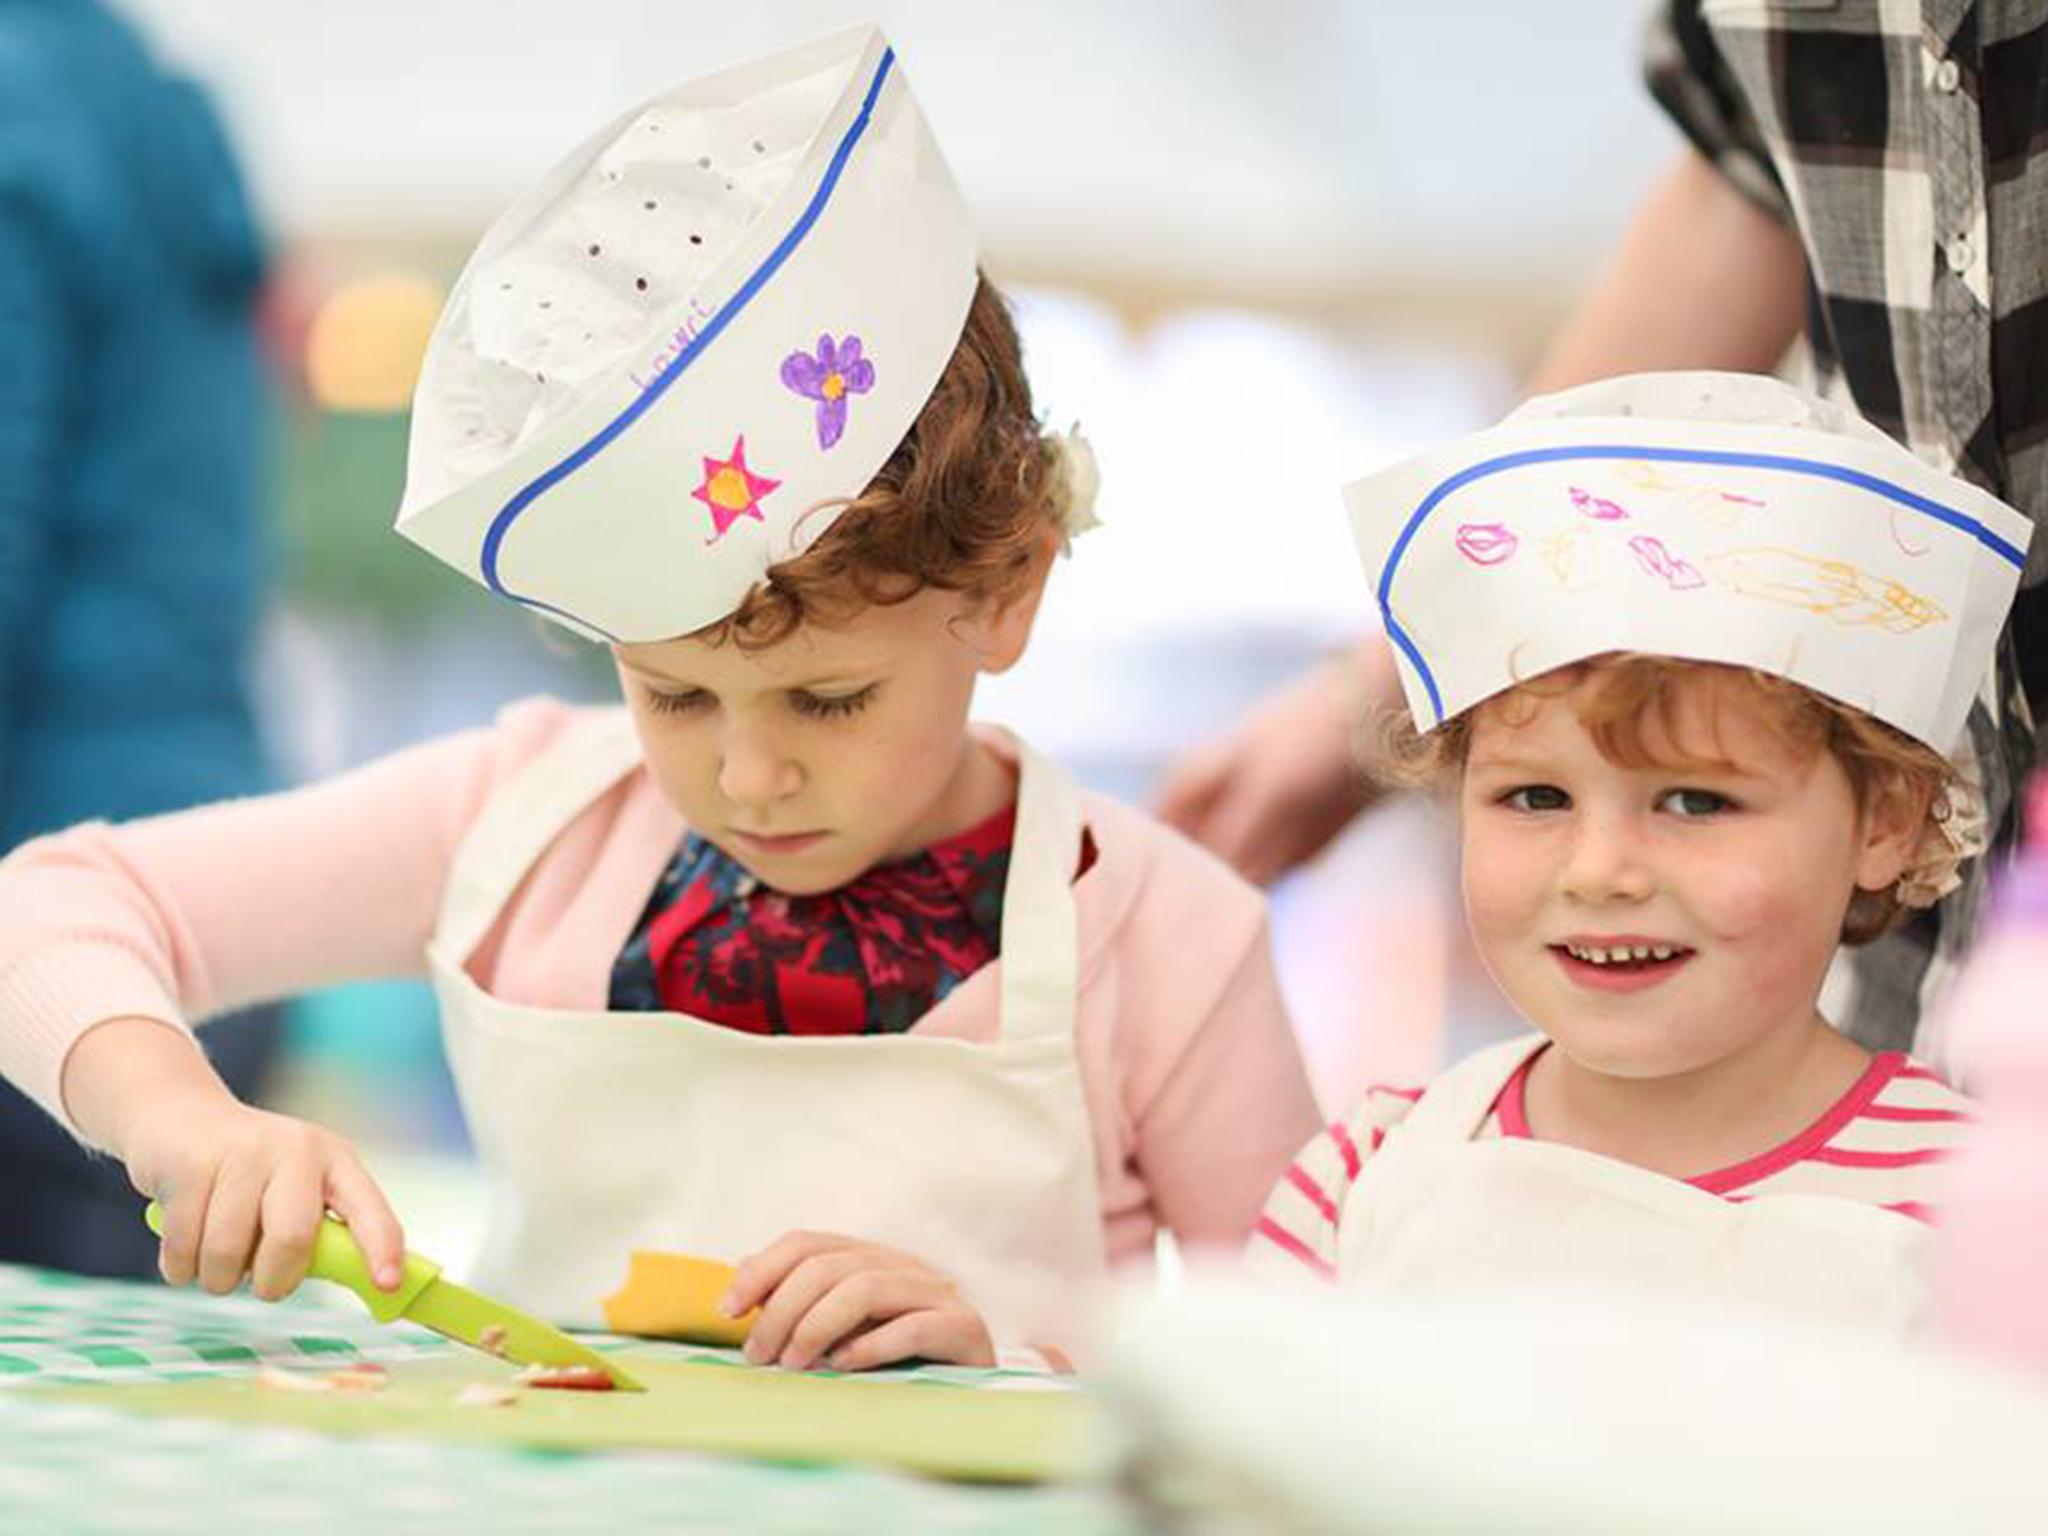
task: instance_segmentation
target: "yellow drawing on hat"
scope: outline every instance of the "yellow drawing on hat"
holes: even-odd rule
[[[1765,498],[1743,489],[1732,489],[1718,482],[1708,483],[1648,461],[1630,460],[1618,464],[1615,474],[1628,489],[1653,495],[1679,497],[1686,509],[1711,526],[1724,529],[1733,527],[1741,518],[1768,506]]]
[[[1544,541],[1540,548],[1541,558],[1564,590],[1574,592],[1590,590],[1599,584],[1601,556],[1596,533],[1589,529],[1574,527],[1565,530]]]
[[[703,457],[703,482],[689,494],[710,509],[715,530],[708,543],[716,543],[741,517],[750,517],[759,522],[767,522],[759,504],[760,500],[782,483],[756,473],[746,464],[744,436],[739,436],[729,457],[722,460],[707,455]]]
[[[1736,594],[1811,611],[1841,625],[1873,628],[1904,635],[1951,616],[1935,602],[1890,579],[1872,575],[1844,561],[1822,559],[1781,548],[1759,547],[1734,550],[1708,557],[1706,563],[1716,584]]]

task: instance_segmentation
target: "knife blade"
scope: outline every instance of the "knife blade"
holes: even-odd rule
[[[401,1282],[393,1292],[377,1287],[367,1263],[346,1224],[331,1216],[322,1218],[307,1275],[353,1291],[380,1324],[405,1319],[472,1348],[515,1364],[557,1367],[578,1366],[601,1371],[619,1390],[644,1391],[644,1385],[618,1364],[551,1325],[442,1277],[439,1265],[421,1255],[406,1252]],[[144,1213],[151,1230],[162,1235],[162,1212],[152,1201]]]
[[[520,1365],[579,1366],[598,1370],[610,1378],[617,1389],[641,1391],[644,1386],[609,1358],[550,1325],[452,1281],[437,1277],[417,1294],[401,1315],[406,1321],[421,1325],[456,1341]]]

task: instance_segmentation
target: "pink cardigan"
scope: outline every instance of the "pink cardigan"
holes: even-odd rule
[[[422,975],[453,854],[494,790],[583,713],[553,700],[512,705],[493,726],[416,746],[323,784],[119,826],[87,824],[24,846],[0,864],[0,1071],[68,1125],[58,1088],[68,1050],[96,1022],[136,1014],[180,1025],[259,1001],[356,979]],[[1136,810],[1086,794],[1083,808],[1099,857],[1075,887],[1081,926],[1079,1048],[1094,1129],[1108,1249],[1114,1261],[1145,1254],[1162,1223],[1188,1243],[1239,1245],[1252,1229],[1267,1191],[1320,1124],[1272,971],[1262,899],[1218,862]],[[551,1008],[605,1008],[611,967],[684,828],[645,770],[633,773],[562,831],[469,962],[474,979],[502,1000]],[[994,1036],[996,977],[986,970],[960,987],[916,1028],[969,1040]]]

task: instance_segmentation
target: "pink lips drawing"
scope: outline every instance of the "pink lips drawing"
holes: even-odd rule
[[[1638,536],[1629,540],[1629,547],[1646,572],[1661,579],[1673,590],[1697,589],[1705,584],[1705,578],[1691,563],[1671,553],[1658,538],[1647,536]]]
[[[1497,565],[1512,557],[1518,548],[1519,540],[1512,530],[1500,523],[1466,523],[1459,526],[1455,546],[1468,559],[1482,566]]]
[[[1587,517],[1601,521],[1627,520],[1630,515],[1627,510],[1614,501],[1594,495],[1577,486],[1568,487],[1570,499],[1577,510]]]

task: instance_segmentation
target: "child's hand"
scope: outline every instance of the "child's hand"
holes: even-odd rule
[[[394,1290],[402,1277],[404,1249],[401,1227],[381,1192],[346,1141],[314,1125],[252,1108],[235,1098],[188,1036],[150,1018],[118,1018],[93,1027],[74,1045],[62,1072],[62,1098],[82,1133],[123,1160],[135,1189],[159,1201],[164,1217],[159,1267],[166,1281],[180,1286],[196,1279],[211,1293],[226,1294],[248,1275],[258,1296],[272,1301],[291,1293],[305,1276],[320,1221],[330,1209],[348,1222],[379,1286]]]
[[[136,1189],[157,1199],[164,1214],[159,1270],[171,1285],[196,1281],[209,1292],[226,1295],[247,1276],[257,1297],[275,1301],[293,1292],[306,1275],[318,1226],[329,1209],[347,1221],[380,1287],[395,1289],[402,1271],[404,1248],[401,1226],[375,1182],[345,1140],[313,1124],[253,1108],[231,1098],[211,1098],[208,1102],[154,1111],[135,1125],[124,1146],[128,1170]]]
[[[982,1318],[946,1277],[904,1252],[834,1234],[793,1231],[744,1261],[722,1307],[731,1317],[761,1307],[743,1350],[749,1362],[802,1370],[821,1364],[833,1370],[855,1371],[913,1358],[984,1367],[995,1365],[994,1343]]]

